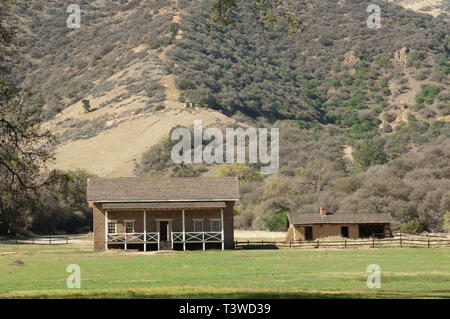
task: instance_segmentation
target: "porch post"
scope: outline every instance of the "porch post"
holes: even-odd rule
[[[144,234],[144,251],[146,251],[146,245],[147,241],[146,232],[146,211],[144,208],[143,213],[144,231],[143,230]]]
[[[124,244],[124,249],[127,250],[127,234],[125,224],[124,222],[124,228],[125,226],[124,232],[125,230],[124,237],[124,241],[125,239]]]
[[[203,251],[205,251],[205,234],[203,231],[202,235],[203,247]]]
[[[106,209],[105,212],[105,250],[108,250],[108,213]]]
[[[185,211],[183,208],[182,213],[182,220],[183,236],[183,250],[186,250],[185,235]]]
[[[222,246],[222,250],[224,250],[224,224],[223,213],[223,209],[221,209],[221,232]]]

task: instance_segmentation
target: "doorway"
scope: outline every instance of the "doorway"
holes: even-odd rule
[[[169,226],[169,222],[167,221],[159,221],[159,227],[160,237],[160,241],[167,241],[168,239],[169,229],[168,231]]]
[[[313,240],[313,232],[312,227],[305,227],[305,240]]]
[[[345,238],[349,238],[349,230],[348,226],[341,226],[341,236]]]
[[[368,237],[377,238],[384,238],[385,236],[385,228],[383,224],[360,224],[359,227],[359,237],[362,238],[370,238]]]

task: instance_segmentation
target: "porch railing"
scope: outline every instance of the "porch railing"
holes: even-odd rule
[[[159,233],[157,232],[153,232],[148,233],[148,231],[146,234],[142,233],[124,233],[108,234],[108,243],[110,244],[119,243],[117,244],[124,243],[131,243],[129,244],[136,243],[158,243],[159,241]]]
[[[185,239],[183,242],[183,232],[172,232],[171,235],[171,239],[173,243],[181,243],[186,242],[184,243],[205,242],[215,242],[219,243],[223,241],[222,238],[222,233],[220,232],[185,232]]]

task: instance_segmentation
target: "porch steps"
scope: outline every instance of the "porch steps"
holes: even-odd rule
[[[172,250],[171,243],[170,241],[160,241],[159,251],[160,250]]]

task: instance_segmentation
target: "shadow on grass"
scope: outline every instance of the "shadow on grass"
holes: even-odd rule
[[[242,244],[237,247],[236,246],[236,250],[277,250],[280,248],[275,245],[267,244],[262,245],[260,244],[252,244],[248,245],[244,244],[243,246]]]
[[[355,292],[347,291],[341,292],[337,291],[323,292],[310,292],[306,291],[290,292],[250,291],[213,291],[215,290],[189,291],[175,292],[177,289],[170,289],[173,293],[169,291],[160,291],[152,289],[139,288],[139,289],[102,290],[66,291],[40,291],[9,293],[0,293],[0,298],[39,299],[145,299],[386,299],[431,298],[446,299],[450,298],[450,291],[444,290],[425,292],[408,292],[365,291]]]

